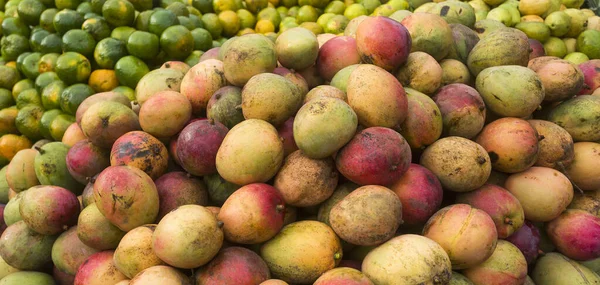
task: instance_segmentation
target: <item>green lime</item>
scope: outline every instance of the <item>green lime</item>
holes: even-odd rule
[[[123,42],[123,43],[127,43],[128,40],[131,34],[136,31],[134,28],[126,26],[122,26],[116,28],[112,30],[111,35],[111,37],[119,40]]]
[[[44,37],[40,44],[40,52],[45,54],[46,53],[62,53],[62,41],[61,37],[57,34],[51,34],[45,37]]]
[[[77,6],[76,11],[84,15],[89,13],[93,13],[92,6],[90,2],[82,2]]]
[[[2,31],[4,36],[15,34],[21,35],[27,37],[31,36],[30,35],[30,30],[28,26],[24,22],[24,21],[19,18],[15,17],[8,17],[3,20],[1,25],[2,27]]]
[[[111,91],[125,95],[130,101],[135,101],[136,99],[135,94],[135,90],[127,86],[119,86],[115,88]]]
[[[42,13],[46,8],[40,1],[36,0],[23,0],[18,4],[17,11],[21,20],[27,25],[34,26],[38,25],[40,21],[40,17]]]
[[[223,27],[223,35],[226,37],[231,37],[236,35],[240,28],[240,20],[236,13],[237,12],[229,11],[223,11],[218,15],[219,19],[220,22]]]
[[[188,18],[194,27],[195,28],[204,28],[204,25],[200,18],[201,15],[199,16],[191,14],[188,17]]]
[[[191,31],[194,41],[194,49],[197,50],[202,51],[206,51],[212,48],[212,42],[213,40],[211,34],[207,30],[200,28],[198,28]]]
[[[328,21],[332,19],[336,15],[332,13],[326,13],[324,14],[323,14],[318,18],[316,23],[320,25],[323,29],[326,26]]]
[[[213,0],[212,3],[213,9],[216,14],[218,14],[224,11],[236,11],[241,8],[243,8],[243,6],[238,6],[239,2],[238,2],[234,0]],[[254,7],[253,1],[265,2],[269,3],[267,1],[263,0],[246,0],[247,6]],[[257,5],[261,5],[263,4],[259,4]],[[247,3],[250,2],[250,4]]]
[[[48,85],[55,81],[56,81],[60,80],[58,76],[55,72],[51,71],[52,72],[46,72],[39,75],[35,80],[35,87],[38,92],[40,92]]]
[[[102,10],[103,6],[106,1],[107,0],[92,0],[90,1],[92,9],[92,10],[95,14],[102,15]]]
[[[298,23],[309,22],[315,22],[318,20],[318,16],[319,16],[318,12],[315,7],[310,6],[307,5],[303,6],[299,9],[298,14],[296,18]]]
[[[53,23],[55,15],[58,13],[58,9],[54,8],[52,8],[44,10],[40,16],[40,26],[45,30],[51,33],[57,32],[56,31]]]
[[[289,8],[287,14],[287,16],[293,17],[297,17],[300,7],[299,6],[296,6]]]
[[[35,80],[36,77],[40,74],[39,71],[39,60],[41,57],[41,53],[35,52],[30,54],[23,60],[22,67],[22,73],[28,78]]]
[[[154,11],[150,10],[148,10],[140,13],[136,18],[135,24],[135,29],[139,31],[148,31],[149,24],[150,18]]]
[[[23,69],[23,63],[25,58],[33,52],[24,52],[17,57],[16,62],[16,67],[18,71],[22,71]]]
[[[14,105],[15,103],[15,101],[14,101],[10,90],[2,88],[0,88],[0,109],[8,108]]]
[[[285,18],[287,16],[289,9],[287,7],[283,6],[280,6],[276,8],[276,9],[280,15],[281,18]]]
[[[564,42],[564,41],[559,38],[555,37],[550,37],[543,45],[547,56],[555,56],[561,58],[562,58],[567,55],[567,48]]]
[[[81,2],[80,0],[55,0],[54,3],[55,1],[56,8],[60,10],[67,9],[73,10],[77,9],[77,8]]]
[[[57,60],[55,71],[61,80],[68,84],[72,84],[86,82],[91,72],[91,66],[89,61],[86,57],[81,54],[74,52],[64,52]]]
[[[165,51],[168,57],[176,59],[185,59],[194,49],[194,39],[190,31],[185,27],[180,25],[176,25],[168,28],[163,32],[160,38],[160,45],[161,49]]]
[[[83,100],[84,100],[95,93],[94,89],[87,84],[79,83],[70,86],[64,89],[60,96],[60,107],[64,112],[68,114],[75,115],[77,109]]]
[[[156,0],[159,2],[159,6],[157,8],[159,7],[164,9],[170,5],[171,4],[175,2],[181,1],[179,0]]]
[[[41,73],[53,71],[56,65],[56,62],[60,54],[56,53],[47,53],[49,54],[45,54],[40,58],[38,66],[39,66],[39,72]]]
[[[95,62],[102,68],[107,69],[113,69],[117,61],[128,54],[125,43],[120,40],[113,38],[106,38],[100,41],[99,41],[95,48],[94,55]]]
[[[12,89],[12,97],[14,102],[17,99],[19,94],[26,89],[35,88],[34,81],[30,79],[26,78],[21,80],[16,83]]]
[[[84,21],[82,25],[82,30],[88,33],[92,36],[95,41],[99,41],[105,38],[109,38],[111,33],[111,29],[109,26],[107,21],[102,18],[91,18]]]
[[[236,12],[240,20],[240,29],[250,28],[254,28],[256,24],[256,18],[252,13],[247,10],[243,9],[241,9]]]
[[[130,2],[132,3],[136,11],[142,12],[144,11],[151,10],[153,7],[153,1],[151,0],[131,0]]]
[[[44,38],[49,35],[51,33],[43,29],[32,33],[30,37],[30,46],[32,50],[36,52],[40,52],[41,50],[41,43]]]
[[[167,6],[165,9],[172,12],[177,16],[182,16],[186,17],[189,16],[189,12],[187,9],[185,4],[181,2],[174,2]]]
[[[183,16],[179,16],[177,17],[180,24],[181,25],[185,27],[189,30],[191,31],[191,30],[195,29],[195,27],[188,17]]]
[[[142,77],[149,72],[148,66],[141,60],[136,57],[132,56],[125,56],[120,59],[115,65],[114,69],[117,77],[121,85],[127,86],[131,88],[136,88],[137,84]]]
[[[52,82],[42,89],[41,94],[41,98],[43,107],[48,110],[53,109],[60,109],[60,101],[61,95],[63,91],[67,86],[64,82],[60,80],[55,80],[57,81]]]
[[[387,3],[376,8],[371,15],[374,16],[383,16],[388,17],[396,11],[398,10],[391,5]]]
[[[177,17],[172,11],[166,10],[160,10],[154,12],[150,17],[148,25],[148,31],[160,37],[163,32],[169,27],[180,24]]]
[[[154,58],[158,55],[160,46],[159,45],[159,38],[154,34],[148,32],[140,31],[135,31],[129,38],[126,47],[129,54],[137,57],[141,59],[149,60]]]
[[[50,127],[52,122],[55,118],[64,113],[59,109],[51,109],[46,111],[45,111],[42,115],[40,119],[40,125],[39,130],[41,135],[45,138],[51,140],[53,140],[52,136],[50,132]]]
[[[102,16],[92,12],[84,14],[84,21],[89,19],[96,18],[100,18],[104,19],[103,18]]]
[[[275,8],[271,7],[267,7],[259,12],[257,16],[257,20],[261,20],[263,19],[271,21],[276,28],[281,22],[281,18],[278,12]]]
[[[1,52],[3,59],[9,61],[16,60],[19,55],[25,52],[29,51],[29,41],[25,36],[17,34],[10,34],[12,35],[2,37],[1,41],[0,39]]]
[[[204,53],[205,52],[198,50],[193,51],[184,61],[187,64],[191,67],[192,67],[195,65],[199,62],[200,58]]]
[[[327,13],[332,13],[340,15],[343,14],[346,8],[346,6],[344,3],[344,2],[337,0],[333,1],[332,1],[325,7],[324,12]]]
[[[16,105],[18,109],[23,109],[25,106],[30,105],[42,106],[42,102],[39,93],[36,89],[32,88],[33,89],[28,89],[21,92],[18,96],[16,101]]]
[[[93,54],[96,43],[92,35],[87,32],[83,30],[71,30],[66,33],[62,36],[63,48],[63,52],[76,52],[81,54],[85,56],[90,56]]]
[[[212,13],[207,13],[209,14],[204,14],[201,19],[205,29],[210,32],[213,39],[216,39],[220,38],[223,31],[223,28],[221,24],[217,15]]]
[[[126,26],[132,26],[134,22],[135,18],[135,9],[133,5],[129,1],[125,0],[107,0],[104,4],[102,8],[102,15],[109,24],[115,27]]]
[[[52,137],[55,141],[61,141],[63,137],[64,134],[71,124],[72,124],[76,121],[74,116],[73,115],[65,114],[60,114],[51,122],[50,127],[50,133]]]
[[[347,7],[343,15],[350,20],[363,15],[368,15],[368,11],[362,4],[356,3]]]
[[[323,33],[323,29],[321,26],[314,22],[305,22],[300,25],[300,26],[311,31],[312,32],[316,35],[321,34]]]
[[[327,23],[324,29],[325,32],[328,33],[336,34],[343,33],[349,21],[345,16],[341,15],[337,15],[331,18]]]
[[[296,0],[282,0],[281,2],[285,7],[290,8],[298,5],[298,1]]]
[[[377,7],[381,6],[382,3],[378,0],[364,0],[360,1],[356,1],[360,4],[361,4],[367,9],[368,13],[369,14],[373,13]]]
[[[211,0],[192,0],[192,6],[197,9],[203,14],[209,13],[213,13],[214,12]]]
[[[56,31],[58,33],[61,35],[65,33],[70,30],[76,29],[80,29],[84,21],[83,15],[73,10],[66,9],[62,10],[55,14],[53,21],[53,24]]]

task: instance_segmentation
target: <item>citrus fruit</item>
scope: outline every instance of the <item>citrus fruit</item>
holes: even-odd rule
[[[131,0],[130,2],[132,3],[136,11],[142,12],[144,11],[151,10],[153,7],[153,1],[151,0]]]
[[[75,118],[73,115],[65,114],[60,114],[51,122],[49,130],[51,135],[52,140],[61,141],[63,137],[63,136],[70,125],[75,122]]]
[[[96,42],[92,36],[87,32],[83,30],[70,30],[64,34],[62,38],[63,46],[63,51],[68,52],[76,52],[81,54],[85,56],[92,56],[93,52],[96,45]]]
[[[34,26],[38,25],[40,21],[40,17],[42,13],[46,8],[40,1],[36,0],[22,0],[17,7],[17,11],[21,20],[27,25]]]
[[[94,58],[96,62],[101,68],[108,69],[112,69],[115,65],[117,61],[128,54],[127,51],[125,42],[119,40],[114,38],[106,38],[97,43],[94,53]]]
[[[118,60],[116,64],[114,69],[117,77],[121,85],[127,86],[131,88],[135,88],[138,82],[143,76],[149,72],[148,66],[141,60],[136,57],[132,56],[125,56]]]
[[[43,107],[47,110],[54,109],[60,109],[60,101],[61,95],[64,90],[67,86],[62,80],[58,80],[53,82],[52,82],[42,89],[41,94],[41,98]]]
[[[344,11],[343,15],[350,20],[351,20],[359,16],[365,15],[369,15],[367,10],[363,5],[356,3],[351,5]]]
[[[246,7],[249,11],[253,13],[257,13],[261,10],[268,7],[269,2],[266,0],[245,0],[244,2],[246,3]]]
[[[47,31],[42,29],[37,31],[33,32],[30,37],[30,45],[31,49],[35,52],[40,52],[42,48],[41,47],[41,43],[46,36],[50,35],[50,32]]]
[[[148,31],[148,29],[150,18],[154,11],[150,10],[140,12],[136,18],[134,25],[135,29],[139,31]]]
[[[172,26],[180,24],[177,17],[172,11],[166,10],[158,10],[153,13],[150,17],[148,25],[148,31],[160,37],[164,30]]]
[[[260,20],[265,19],[271,21],[276,28],[277,25],[278,27],[281,22],[281,17],[276,9],[272,7],[267,7],[259,12],[256,19]]]
[[[1,48],[1,52],[3,59],[9,61],[16,60],[19,55],[29,50],[29,43],[26,37],[22,35],[16,34],[10,34],[12,35],[2,37],[2,39],[0,42]]]
[[[345,16],[341,15],[336,15],[329,20],[324,28],[325,33],[329,33],[336,34],[343,33],[349,21]]]
[[[345,9],[346,9],[346,4],[345,6],[344,2],[337,0],[329,2],[327,5],[324,10],[325,13],[332,13],[340,15],[343,14]]]
[[[332,13],[325,13],[320,16],[319,17],[316,22],[318,24],[323,28],[328,24],[326,23],[336,15]]]
[[[218,14],[224,11],[229,11],[227,10],[236,11],[244,6],[238,6],[239,2],[234,0],[214,0],[212,1],[213,11],[217,14]],[[265,1],[263,0],[257,0],[260,1]],[[248,3],[248,1],[245,2]]]
[[[64,52],[57,60],[55,71],[61,80],[68,84],[72,84],[86,82],[91,72],[91,66],[89,61],[86,57],[81,54],[74,52]]]
[[[562,58],[567,55],[567,48],[564,42],[560,38],[554,37],[550,37],[543,45],[547,56],[554,56]]]
[[[185,27],[180,25],[176,25],[168,28],[164,31],[160,37],[160,45],[161,49],[165,51],[168,57],[175,59],[185,59],[194,49],[194,39],[190,31]]]
[[[83,83],[79,83],[70,86],[64,89],[60,96],[60,109],[64,111],[65,113],[73,115],[76,113],[77,109],[83,100],[84,100],[95,93],[94,89],[88,85]]]
[[[27,37],[29,37],[30,33],[30,30],[28,26],[20,18],[16,17],[8,17],[3,20],[1,25],[2,27],[2,31],[4,36],[6,36],[14,34],[18,34]]]
[[[126,26],[132,26],[134,22],[135,18],[135,9],[133,5],[129,1],[125,0],[107,0],[102,7],[102,15],[109,24],[115,27]]]
[[[18,131],[16,127],[15,120],[18,113],[18,110],[16,106],[12,106],[0,110],[0,135],[6,135],[4,134],[14,133],[12,134],[18,133]]]
[[[50,34],[45,37],[44,38],[41,42],[40,45],[40,52],[44,54],[49,53],[62,53],[62,40],[60,36],[58,34],[54,33],[55,34]]]
[[[26,78],[19,81],[15,84],[14,85],[12,89],[12,96],[14,102],[22,90],[23,91],[31,88],[35,88],[34,81],[30,79]],[[0,81],[2,78],[4,77],[0,77]]]
[[[198,50],[194,50],[184,61],[185,63],[191,67],[192,67],[197,64],[200,60],[200,58],[204,53],[205,52]]]
[[[123,43],[127,43],[128,40],[132,33],[136,31],[134,28],[126,26],[122,26],[116,28],[112,30],[111,34],[111,38],[117,39],[123,42]]]
[[[321,26],[314,22],[305,22],[300,25],[300,26],[312,32],[316,35],[323,33],[323,29]]]
[[[192,0],[192,6],[197,9],[203,14],[210,13],[214,12],[212,5],[212,1],[210,0]]]
[[[51,109],[53,110],[48,110],[43,113],[40,119],[40,128],[39,126],[40,134],[45,138],[51,140],[53,139],[51,134],[50,131],[50,126],[52,122],[55,118],[64,113],[59,109]]]
[[[136,31],[132,33],[127,42],[126,47],[129,54],[138,57],[138,58],[147,60],[155,58],[158,55],[160,46],[159,45],[159,38],[154,34],[148,32],[140,31]]]
[[[102,15],[102,8],[106,0],[91,0],[90,2],[93,14],[94,13],[100,15]]]
[[[73,10],[65,9],[66,10],[61,10],[55,14],[53,21],[54,28],[56,32],[62,35],[63,34],[70,30],[76,29],[80,29],[84,21],[83,15]]]
[[[223,31],[223,28],[221,24],[217,15],[212,13],[207,13],[209,14],[204,14],[201,19],[205,29],[210,32],[213,39],[217,39],[220,38]]]
[[[110,91],[118,86],[119,83],[114,70],[106,69],[97,69],[92,72],[89,79],[88,84],[94,91],[99,92],[103,92]]]
[[[79,5],[82,2],[79,0],[54,0],[56,8],[60,10],[67,9],[75,10]]]
[[[35,87],[38,92],[41,92],[46,86],[55,81],[56,81],[60,80],[58,76],[55,72],[51,71],[52,72],[46,72],[39,75],[35,80]]]
[[[40,131],[40,120],[42,115],[44,111],[42,107],[37,105],[31,104],[19,109],[15,122],[17,128],[20,133],[24,135],[29,139],[34,141],[42,138]]]
[[[3,88],[11,90],[16,83],[21,79],[20,76],[19,72],[14,68],[6,66],[0,66],[0,88]]]
[[[190,21],[196,29],[197,28],[204,28],[204,25],[200,18],[201,16],[202,15],[198,15],[190,14],[188,17]]]
[[[40,16],[39,23],[40,27],[49,32],[53,33],[56,31],[54,27],[53,21],[56,14],[59,10],[55,8],[52,8],[44,10]]]
[[[31,140],[36,140],[30,138],[13,134],[7,134],[0,137],[0,156],[8,161],[12,159],[17,152],[24,149],[31,148],[32,146]]]
[[[318,19],[318,15],[319,17],[318,11],[314,7],[307,5],[300,7],[298,14],[296,17],[297,21],[301,24],[303,22],[316,22]]]
[[[93,13],[91,3],[89,2],[82,2],[77,6],[76,11],[84,15],[89,13]]]
[[[21,109],[28,105],[34,105],[42,107],[42,104],[41,99],[39,93],[35,88],[31,88],[23,91],[19,94],[16,101],[16,105],[18,109]]]
[[[111,91],[125,95],[130,101],[132,101],[136,100],[135,94],[135,90],[129,87],[125,86],[119,86],[115,88]]]
[[[39,60],[38,69],[39,73],[50,72],[48,71],[53,71],[56,64],[57,59],[60,55],[57,53],[47,53],[49,54],[44,54]]]
[[[240,20],[236,13],[232,11],[228,10],[229,11],[224,11],[219,14],[218,17],[222,27],[223,27],[223,35],[227,37],[231,37],[233,36],[239,31],[240,27]]]
[[[102,18],[91,18],[84,21],[82,25],[82,30],[87,32],[93,37],[95,41],[99,41],[110,36],[111,30],[109,26],[107,21]]]
[[[8,108],[9,107],[15,104],[14,100],[13,99],[11,90],[0,88],[0,109]]]
[[[236,12],[238,17],[240,21],[240,29],[250,28],[254,28],[256,24],[256,17],[252,13],[245,9],[241,9]]]
[[[212,48],[212,42],[213,40],[211,34],[207,30],[200,28],[198,28],[191,31],[192,36],[194,40],[194,48],[195,50],[206,51]]]
[[[184,16],[178,16],[177,19],[178,17],[179,24],[185,27],[189,30],[191,31],[192,30],[195,28],[189,18]]]
[[[25,52],[21,54],[17,57],[16,61],[16,68],[18,71],[22,70],[23,62],[26,57],[32,53],[33,52]],[[9,62],[3,65],[9,66],[9,63],[11,62]]]
[[[189,16],[189,12],[185,4],[181,2],[173,2],[166,7],[165,10],[171,11],[177,16],[182,16],[186,17]]]
[[[275,31],[275,27],[273,23],[270,20],[262,19],[258,21],[255,28],[255,31],[262,34],[271,33]]]

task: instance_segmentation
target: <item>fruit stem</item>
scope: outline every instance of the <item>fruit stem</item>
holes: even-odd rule
[[[509,225],[513,225],[513,221],[509,218],[507,218],[509,217],[505,218],[504,223],[508,224]]]
[[[215,120],[213,118],[209,118],[211,119],[208,119],[208,121],[210,125],[214,125],[215,124]]]
[[[337,252],[339,253],[335,253],[334,255],[334,259],[337,260],[341,259],[342,256],[341,253]]]
[[[43,155],[45,152],[42,148],[41,150],[41,147],[37,146],[34,146],[34,149],[38,151],[39,153]]]
[[[558,162],[557,165],[558,166],[560,167],[560,171],[568,178],[574,187],[575,188],[581,193],[579,194],[584,194],[584,192],[578,185],[573,182],[571,178],[568,174],[564,165],[562,162]]]
[[[238,105],[234,108],[237,110],[241,110],[242,109],[242,105],[240,105],[242,104]]]
[[[222,228],[224,224],[222,221],[218,221],[217,224],[219,228]]]
[[[285,209],[285,205],[281,204],[280,204],[276,206],[276,210],[279,212],[284,211]]]

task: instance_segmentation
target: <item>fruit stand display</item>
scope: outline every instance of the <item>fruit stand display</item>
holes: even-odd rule
[[[600,284],[600,20],[594,0],[445,0],[129,0],[0,0],[0,285],[261,285],[304,284],[331,285],[443,284],[512,285],[530,284],[547,285]]]

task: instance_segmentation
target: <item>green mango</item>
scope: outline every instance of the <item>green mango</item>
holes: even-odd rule
[[[54,285],[56,284],[52,276],[45,273],[32,271],[22,271],[18,272],[15,272],[4,277],[0,282],[1,285]]]
[[[68,170],[66,162],[66,156],[70,147],[61,142],[53,142],[44,145],[37,149],[39,153],[35,156],[34,163],[35,172],[39,182],[43,185],[53,185],[62,187],[78,195],[83,191],[84,185],[76,181],[72,176]]]

